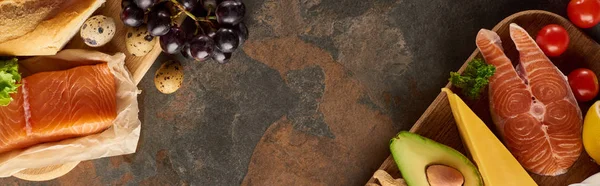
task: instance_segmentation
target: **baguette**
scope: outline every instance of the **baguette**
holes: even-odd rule
[[[63,48],[78,31],[86,19],[106,1],[104,0],[0,0],[0,41],[0,55],[23,56],[53,55]]]

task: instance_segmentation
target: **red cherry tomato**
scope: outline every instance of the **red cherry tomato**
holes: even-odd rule
[[[571,0],[567,8],[567,14],[570,20],[577,26],[581,28],[590,28],[594,26],[600,22],[600,0]]]
[[[581,102],[585,102],[594,99],[597,95],[599,91],[599,87],[598,80],[594,72],[588,69],[583,68],[579,68],[571,72],[568,76],[568,80],[571,88],[574,94],[576,99]]]
[[[561,26],[554,24],[550,24],[542,28],[538,33],[536,38],[536,42],[546,55],[552,57],[556,57],[561,55],[567,49],[570,40],[567,31]]]

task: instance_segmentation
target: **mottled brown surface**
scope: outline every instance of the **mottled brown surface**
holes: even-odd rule
[[[325,115],[325,121],[335,136],[334,139],[319,137],[293,130],[289,130],[292,124],[284,118],[268,129],[256,148],[244,183],[250,185],[263,185],[271,183],[294,183],[298,180],[307,181],[301,183],[312,184],[318,183],[328,185],[336,184],[353,185],[361,183],[350,180],[340,180],[338,176],[324,177],[320,175],[341,175],[349,177],[360,174],[363,169],[374,169],[368,166],[382,160],[370,157],[380,157],[388,152],[384,150],[387,145],[386,140],[395,133],[391,119],[371,109],[367,105],[359,104],[365,88],[345,73],[343,66],[333,61],[328,54],[296,38],[283,38],[276,40],[253,43],[247,43],[247,53],[268,65],[272,66],[284,75],[287,71],[314,65],[322,67],[326,75],[325,84],[325,91],[318,108]],[[259,56],[266,51],[279,51],[270,45],[289,51],[275,53],[277,55]],[[358,151],[352,149],[368,149],[372,147],[372,150]],[[280,62],[286,59],[288,66]],[[316,149],[328,149],[322,151]],[[338,167],[347,167],[342,169]]]
[[[446,84],[449,71],[458,69],[475,47],[471,41],[480,27],[489,28],[508,15],[526,9],[547,9],[564,14],[565,3],[561,0],[537,1],[481,1],[461,0],[457,1],[435,0],[429,1],[407,0],[248,0],[246,21],[251,37],[228,65],[183,61],[185,73],[183,87],[172,95],[161,95],[154,87],[151,76],[168,57],[160,57],[139,85],[143,92],[140,97],[142,130],[140,142],[136,154],[84,162],[73,171],[56,180],[40,183],[23,182],[13,178],[1,179],[2,183],[28,185],[150,185],[363,185],[389,154],[388,140],[400,130],[410,128],[439,92],[439,88]]]

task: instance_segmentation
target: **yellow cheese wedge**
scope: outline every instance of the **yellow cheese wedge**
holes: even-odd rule
[[[535,182],[508,150],[477,115],[470,109],[458,95],[454,94],[451,90],[445,88],[441,90],[447,93],[449,102],[461,136],[478,168],[486,186],[507,186],[511,185],[520,186],[537,186]]]

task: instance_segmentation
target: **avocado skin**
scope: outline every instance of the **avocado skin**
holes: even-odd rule
[[[403,178],[409,186],[429,186],[425,171],[427,166],[436,164],[452,167],[461,172],[465,180],[464,186],[483,186],[483,181],[479,172],[475,165],[466,157],[464,155],[452,148],[417,134],[406,131],[400,131],[395,137],[390,140],[390,149],[393,157],[401,173]]]

